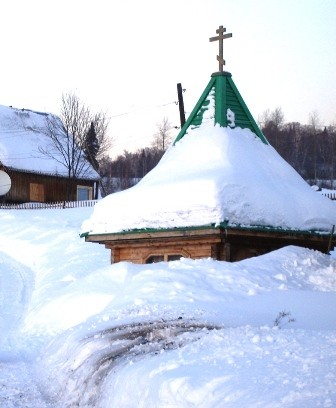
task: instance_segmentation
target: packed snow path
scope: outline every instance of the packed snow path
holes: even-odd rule
[[[76,333],[72,333],[68,338],[62,337],[48,347],[47,354],[43,359],[48,362],[54,372],[52,381],[58,383],[59,387],[51,387],[55,396],[55,403],[61,401],[62,407],[98,407],[103,394],[101,390],[104,386],[106,378],[115,376],[121,368],[130,364],[140,364],[145,359],[150,359],[166,351],[180,348],[203,337],[216,327],[209,324],[193,321],[185,321],[181,318],[173,321],[154,321],[133,323],[107,328],[102,331],[93,333],[82,339],[78,339]],[[68,356],[64,362],[64,355]]]
[[[49,356],[43,360],[48,361],[51,385],[48,392],[53,391],[55,403],[59,408],[86,407],[107,407],[140,408],[173,406],[181,408],[188,407],[203,408],[224,406],[233,408],[257,406],[277,408],[283,407],[332,408],[336,399],[336,363],[335,336],[333,332],[317,332],[312,335],[309,331],[284,329],[289,320],[280,321],[278,327],[253,328],[248,326],[233,328],[222,328],[203,323],[178,321],[157,321],[126,324],[90,334],[84,339],[78,339],[78,332],[58,338],[48,349]],[[196,365],[198,373],[197,377],[191,375]],[[316,381],[321,385],[317,388],[313,386]],[[324,344],[323,351],[319,345],[322,340]]]

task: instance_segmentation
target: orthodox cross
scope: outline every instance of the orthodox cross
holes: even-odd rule
[[[225,65],[225,61],[223,58],[223,41],[224,39],[232,37],[232,35],[231,33],[227,34],[223,34],[226,32],[226,28],[222,27],[224,26],[219,26],[219,27],[216,31],[216,33],[219,35],[215,37],[212,37],[208,40],[211,42],[219,40],[219,55],[217,55],[217,59],[219,63],[219,71],[222,72],[223,72],[223,66]]]

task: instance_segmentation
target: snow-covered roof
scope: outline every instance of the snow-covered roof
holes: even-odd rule
[[[130,229],[192,227],[226,222],[230,225],[270,227],[299,230],[316,230],[329,231],[336,222],[336,206],[334,202],[314,191],[288,163],[284,161],[271,145],[263,143],[250,129],[234,128],[223,128],[218,125],[203,124],[187,133],[182,139],[168,150],[158,165],[135,186],[127,190],[109,195],[96,204],[92,216],[83,225],[83,231],[92,234],[118,232]]]
[[[307,231],[331,231],[332,225],[336,225],[336,207],[335,203],[314,191],[301,177],[276,151],[267,141],[260,131],[252,132],[256,125],[239,93],[235,92],[232,99],[226,82],[217,87],[210,83],[174,143],[165,154],[157,166],[135,186],[127,190],[109,195],[96,204],[91,218],[83,223],[82,233],[90,235],[119,232],[137,229],[163,229],[193,227],[224,224],[229,227],[255,227]],[[222,73],[214,77],[222,81],[227,81],[231,76]]]
[[[40,152],[42,147],[45,151],[51,144],[50,138],[47,133],[47,119],[53,119],[48,122],[61,121],[58,117],[52,114],[34,111],[27,109],[18,109],[0,105],[0,162],[6,167],[22,171],[32,172],[50,175],[67,176],[67,168],[59,161]],[[97,179],[100,177],[88,162],[85,173],[78,178],[89,179]]]

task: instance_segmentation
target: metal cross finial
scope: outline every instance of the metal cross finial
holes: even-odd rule
[[[223,58],[223,41],[224,39],[232,37],[232,35],[231,33],[227,34],[223,34],[226,32],[226,28],[222,27],[224,26],[219,26],[219,27],[216,31],[216,33],[219,35],[215,37],[212,37],[208,40],[211,42],[219,40],[219,55],[217,55],[217,59],[219,63],[219,71],[222,72],[223,72],[223,66],[225,65],[225,61]]]

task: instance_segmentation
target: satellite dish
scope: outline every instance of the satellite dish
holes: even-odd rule
[[[4,195],[8,193],[11,187],[11,180],[9,175],[5,172],[1,170],[0,171],[0,196]]]

